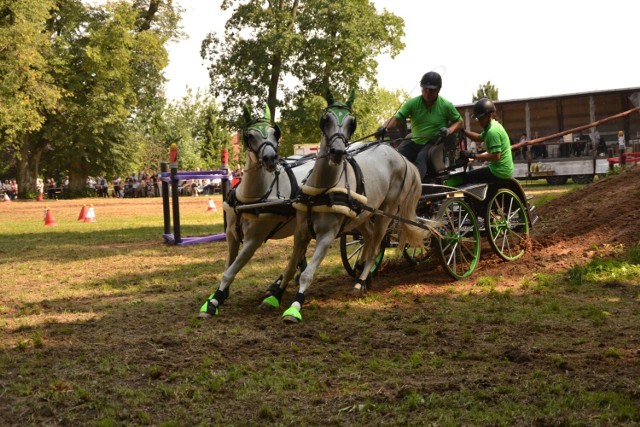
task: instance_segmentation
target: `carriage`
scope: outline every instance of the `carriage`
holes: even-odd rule
[[[452,138],[435,141],[432,145],[426,182],[422,182],[416,168],[386,141],[349,144],[349,140],[355,129],[355,119],[351,114],[352,96],[347,103],[335,102],[328,92],[328,106],[320,121],[323,139],[315,162],[303,164],[304,173],[281,162],[281,170],[275,167],[280,130],[268,120],[249,121],[243,138],[247,151],[247,171],[256,171],[256,179],[244,181],[230,200],[236,203],[225,204],[225,212],[231,216],[227,228],[229,255],[220,286],[201,307],[200,317],[217,316],[219,307],[229,295],[229,288],[236,274],[250,259],[257,248],[268,239],[295,236],[292,252],[283,274],[267,290],[261,305],[265,307],[280,307],[281,299],[289,282],[296,276],[299,288],[293,303],[283,314],[284,321],[299,322],[306,291],[333,241],[338,237],[344,267],[355,280],[354,293],[361,294],[382,260],[386,248],[397,246],[410,263],[419,264],[437,254],[446,272],[455,280],[471,275],[478,263],[481,249],[480,235],[487,235],[490,244],[500,257],[508,261],[521,257],[526,249],[530,224],[535,223],[535,213],[528,206],[523,190],[515,180],[504,181],[501,185],[477,184],[461,184],[464,170],[458,144]],[[316,246],[308,264],[305,258],[310,239],[316,239]],[[254,197],[247,197],[250,190]]]
[[[441,222],[440,237],[427,240],[422,248],[404,247],[401,255],[411,265],[422,264],[437,259],[446,273],[456,280],[471,276],[478,263],[482,246],[480,237],[485,237],[493,251],[505,261],[513,261],[524,255],[528,244],[529,229],[538,219],[534,206],[529,206],[527,198],[519,182],[514,179],[504,180],[499,183],[461,184],[467,169],[466,161],[460,156],[461,137],[453,135],[447,138],[439,138],[431,142],[434,148],[429,152],[427,174],[422,183],[422,194],[415,208],[418,218],[430,218]],[[361,234],[356,230],[340,235],[340,253],[342,262],[348,274],[355,277],[364,243]],[[380,247],[372,273],[377,271],[383,260],[386,249],[397,247],[397,219],[390,227]],[[394,145],[402,141],[393,141]]]

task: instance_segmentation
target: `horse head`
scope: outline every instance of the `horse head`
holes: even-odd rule
[[[352,114],[351,107],[355,97],[355,92],[352,91],[347,103],[335,102],[331,93],[328,89],[325,98],[328,104],[324,113],[320,119],[319,126],[322,132],[326,145],[325,149],[331,163],[336,164],[342,163],[347,152],[347,144],[356,129],[356,119]]]
[[[270,110],[268,106],[265,109],[265,113],[263,117],[252,119],[248,108],[245,104],[243,107],[243,115],[245,123],[243,131],[243,141],[245,149],[249,155],[254,157],[254,161],[260,166],[264,167],[267,171],[271,172],[275,171],[278,161],[278,153],[279,141],[281,134],[280,128],[274,123],[272,123]]]

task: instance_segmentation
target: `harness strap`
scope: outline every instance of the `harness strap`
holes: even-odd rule
[[[238,200],[236,192],[236,188],[231,189],[225,202],[230,206],[239,217],[245,214],[258,216],[268,214],[283,216],[285,218],[275,226],[265,238],[265,242],[271,238],[288,223],[295,217],[295,211],[290,204],[286,204],[240,211],[235,208],[244,204]],[[282,159],[279,162],[283,168],[289,180],[291,190],[290,195],[290,199],[296,198],[300,192],[300,188],[294,175],[292,166]],[[259,203],[268,201],[268,196],[276,185],[277,195],[280,199],[278,173],[276,171],[276,175],[267,192],[260,198],[252,202]],[[241,243],[243,243],[244,237],[242,231],[241,221],[236,221],[236,231]]]
[[[341,233],[350,216],[356,216],[361,213],[366,202],[366,193],[362,171],[355,158],[348,156],[347,161],[351,166],[354,172],[356,183],[355,193],[352,192],[347,179],[346,180],[345,188],[340,188],[332,187],[323,189],[319,189],[311,187],[303,187],[294,205],[294,208],[306,211],[306,217],[309,234],[315,239],[316,235],[313,226],[313,212],[326,210],[321,207],[327,207],[326,212],[340,212],[344,213],[345,217],[341,225],[339,233]],[[349,214],[355,211],[355,215]],[[346,169],[343,174],[346,176]]]

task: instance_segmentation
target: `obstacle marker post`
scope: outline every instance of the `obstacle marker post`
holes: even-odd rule
[[[173,213],[173,234],[175,242],[178,246],[181,242],[179,204],[179,195],[178,161],[178,153],[177,144],[173,143],[170,150],[170,159],[171,193]]]
[[[169,184],[165,180],[161,180],[161,187],[163,207],[164,229],[164,235],[169,235],[171,232],[171,216],[169,204]],[[162,174],[169,172],[169,167],[168,162],[162,162],[160,165]]]

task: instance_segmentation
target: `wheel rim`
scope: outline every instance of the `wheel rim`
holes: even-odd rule
[[[525,207],[522,201],[511,190],[505,189],[500,189],[492,198],[487,208],[486,219],[489,241],[490,244],[496,253],[504,260],[511,261],[518,259],[525,253],[528,240],[529,228],[529,223]]]
[[[476,216],[469,205],[462,200],[450,199],[444,202],[439,212],[439,219],[444,223],[441,230],[442,238],[436,240],[442,265],[446,272],[454,279],[460,279],[471,275],[477,266],[480,254],[480,236]]]
[[[357,274],[356,265],[360,262],[362,253],[364,246],[364,242],[362,237],[359,233],[356,232],[352,233],[345,233],[340,236],[340,252],[343,265],[346,271],[350,276],[355,278]],[[383,259],[385,250],[385,244],[383,242],[370,273],[372,275],[376,273]]]
[[[403,249],[403,256],[406,261],[411,265],[418,265],[427,263],[431,260],[433,252],[430,248],[432,247],[431,238],[429,238],[424,240],[424,247],[420,248],[416,248],[407,246]]]

